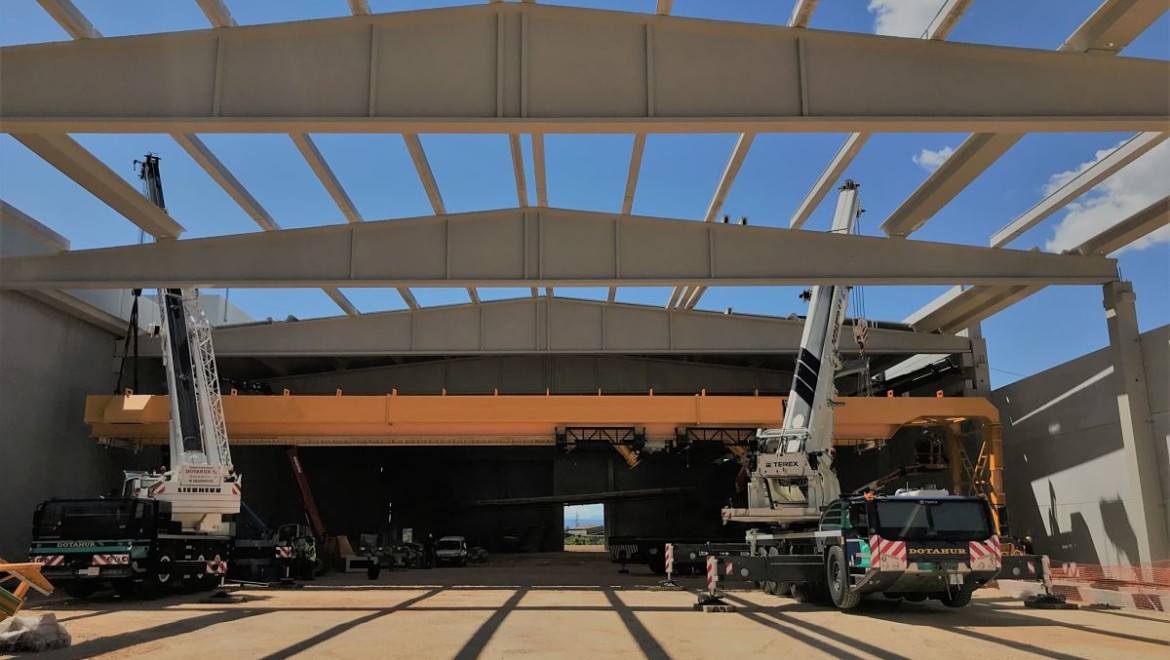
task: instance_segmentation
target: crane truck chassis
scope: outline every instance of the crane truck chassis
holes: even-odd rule
[[[698,604],[716,604],[715,588],[720,577],[748,580],[801,601],[829,600],[842,611],[855,608],[866,594],[878,594],[912,600],[938,599],[950,607],[965,607],[974,591],[994,579],[1004,567],[997,522],[987,499],[949,495],[946,491],[899,491],[892,496],[869,493],[842,497],[836,471],[832,432],[836,376],[843,364],[838,349],[851,289],[849,285],[818,285],[811,290],[791,387],[780,428],[757,430],[758,450],[740,459],[748,471],[746,508],[730,507],[722,509],[722,522],[750,525],[744,543],[679,544],[664,555],[706,560],[709,591]],[[856,183],[849,179],[841,186],[831,232],[853,234],[862,211]],[[854,324],[856,343],[864,350],[864,320]]]
[[[209,323],[200,303],[197,289],[159,289],[159,333],[170,411],[169,456],[171,467],[151,472],[126,472],[120,497],[66,500],[56,499],[41,503],[35,511],[30,560],[43,565],[42,574],[60,583],[70,595],[87,596],[107,582],[123,593],[141,585],[156,593],[178,581],[195,588],[213,587],[227,571],[235,534],[235,516],[240,513],[242,478],[233,468]],[[138,163],[147,198],[165,212],[158,157],[150,153]],[[137,334],[137,290],[128,335]]]
[[[172,519],[170,503],[162,500],[128,497],[124,498],[50,500],[39,505],[34,514],[30,560],[42,564],[42,574],[74,597],[87,597],[106,585],[125,595],[139,590],[151,594],[160,592],[179,582],[194,588],[211,588],[226,571],[233,542],[231,536],[183,533],[180,523]]]
[[[705,563],[708,557],[715,558],[719,580],[752,582],[773,595],[789,595],[801,602],[828,602],[842,610],[854,609],[865,595],[877,594],[910,601],[938,600],[950,608],[967,606],[973,592],[999,577],[1029,580],[1043,579],[1042,558],[1030,555],[1003,555],[988,504],[983,498],[951,496],[939,491],[901,493],[890,496],[871,494],[841,498],[828,506],[815,530],[766,532],[750,530],[744,543],[671,544],[675,571]]]

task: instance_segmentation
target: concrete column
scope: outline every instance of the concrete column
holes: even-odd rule
[[[986,340],[982,337],[981,324],[976,323],[964,331],[966,335],[971,341],[971,353],[965,353],[961,356],[965,377],[964,396],[972,396],[991,397],[991,388]]]
[[[1104,286],[1104,301],[1114,370],[1118,385],[1117,400],[1123,445],[1128,476],[1126,510],[1137,538],[1140,562],[1145,563],[1170,557],[1170,540],[1166,514],[1162,505],[1162,493],[1142,349],[1137,324],[1135,303],[1136,297],[1130,282],[1112,282]]]

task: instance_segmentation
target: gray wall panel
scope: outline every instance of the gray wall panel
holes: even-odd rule
[[[51,497],[97,497],[121,486],[121,470],[148,467],[159,462],[159,452],[151,448],[136,455],[127,451],[102,449],[91,439],[83,420],[85,395],[112,390],[117,375],[111,372],[114,336],[18,293],[0,291],[0,481],[0,555],[14,561],[27,556],[34,505]]]
[[[1105,348],[995,391],[992,395],[1004,418],[1004,479],[1012,533],[1033,535],[1038,550],[1051,555],[1055,560],[1105,564],[1123,564],[1137,560],[1137,540],[1130,523],[1129,476],[1122,450],[1117,398],[1119,387],[1116,374],[1107,371],[1111,365],[1110,349]],[[1166,358],[1170,325],[1142,334],[1143,353],[1157,445],[1164,511],[1170,511],[1170,411],[1166,397],[1170,366]]]

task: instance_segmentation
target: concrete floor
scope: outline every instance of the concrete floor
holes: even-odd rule
[[[447,569],[384,572],[376,583],[359,574],[329,575],[298,590],[243,589],[247,602],[231,605],[202,604],[199,595],[177,595],[151,601],[115,599],[87,602],[54,597],[31,608],[55,613],[74,637],[71,649],[35,656],[39,658],[109,657],[196,658],[218,657],[249,658],[326,657],[439,658],[504,657],[711,658],[781,656],[852,658],[1009,658],[1035,656],[1062,658],[1162,658],[1170,655],[1170,618],[1166,614],[1124,611],[1033,611],[995,591],[982,592],[968,609],[953,611],[936,604],[864,603],[859,614],[846,614],[749,591],[729,593],[739,612],[718,614],[692,611],[693,594],[686,591],[648,591],[659,579],[640,566],[623,575],[603,555],[567,554],[495,557],[489,565]],[[682,580],[687,589],[700,588],[697,577]]]

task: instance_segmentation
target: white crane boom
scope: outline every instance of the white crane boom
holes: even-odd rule
[[[840,495],[840,488],[833,466],[833,399],[835,395],[834,376],[841,363],[837,352],[851,286],[822,285],[813,287],[809,311],[805,321],[792,387],[787,400],[782,428],[757,430],[759,449],[755,455],[748,486],[748,509],[729,508],[723,510],[724,521],[800,525],[818,522],[822,508]],[[831,230],[835,233],[852,233],[860,213],[858,185],[848,179],[841,189]]]

